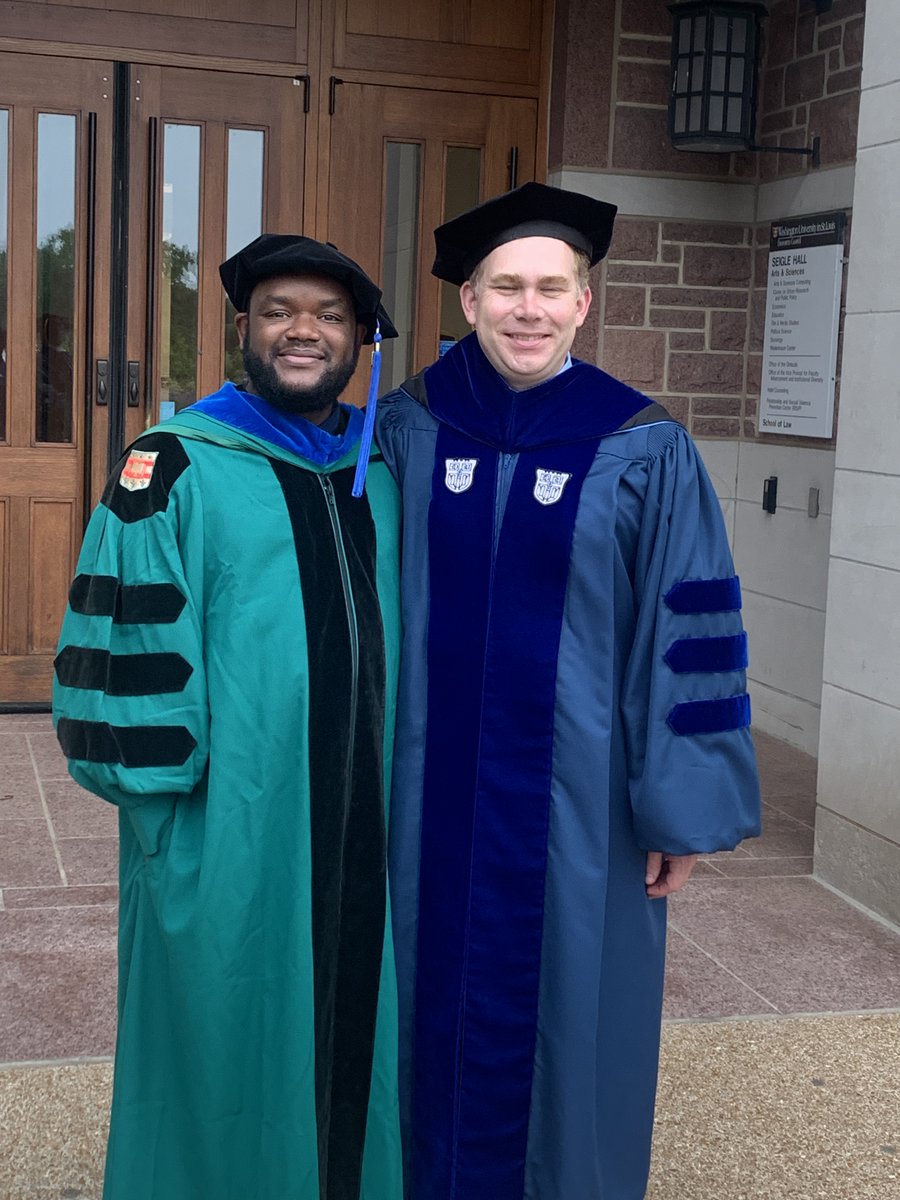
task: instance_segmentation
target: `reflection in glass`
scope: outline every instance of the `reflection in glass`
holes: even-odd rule
[[[7,403],[6,398],[8,305],[7,268],[8,190],[8,122],[9,114],[7,110],[0,110],[0,441],[5,441],[7,419],[6,415]]]
[[[76,118],[72,115],[40,113],[38,117],[36,205],[37,224],[36,253],[36,441],[41,442],[66,443],[72,441],[73,399],[73,331],[75,288],[75,177]]]
[[[264,132],[260,130],[228,129],[228,144],[226,236],[226,257],[230,257],[262,233],[263,197]],[[235,310],[230,300],[225,300],[225,331],[224,336],[225,378],[240,385],[244,379],[242,357],[234,324]]]
[[[412,372],[416,291],[421,159],[421,146],[416,143],[386,142],[384,258],[382,273],[384,304],[398,331],[399,337],[382,343],[383,360],[382,364],[381,391],[385,392],[403,382]]]
[[[200,126],[167,123],[164,127],[163,161],[162,234],[160,316],[160,386],[161,416],[167,416],[197,399],[199,221],[200,187]]]
[[[446,149],[445,174],[445,197],[443,221],[451,220],[477,204],[480,198],[482,149],[475,147],[450,147]],[[442,352],[448,343],[459,340],[468,334],[470,330],[461,310],[458,289],[455,285],[441,281],[440,338]]]

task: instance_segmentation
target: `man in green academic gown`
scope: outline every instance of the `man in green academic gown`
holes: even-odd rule
[[[304,237],[265,234],[221,266],[223,284],[235,307],[248,382],[241,390],[229,384],[139,438],[117,465],[87,530],[56,659],[54,710],[58,735],[75,780],[119,808],[121,840],[119,1024],[104,1200],[398,1200],[401,1194],[396,1067],[396,992],[385,869],[385,802],[390,780],[398,642],[398,493],[379,455],[372,458],[363,495],[352,495],[364,414],[339,402],[363,344],[395,333],[380,303],[381,292],[357,265],[333,248]]]

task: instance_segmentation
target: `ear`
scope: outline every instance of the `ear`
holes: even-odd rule
[[[468,280],[460,288],[460,296],[461,306],[467,323],[474,326],[475,324],[476,298],[474,289]]]
[[[242,313],[236,313],[234,320],[235,327],[238,334],[240,348],[243,350],[249,323],[249,317],[247,312]]]
[[[592,301],[592,294],[589,287],[585,287],[576,304],[576,327],[581,327],[585,320]]]

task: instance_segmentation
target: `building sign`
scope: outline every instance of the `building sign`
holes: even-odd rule
[[[760,433],[827,438],[832,436],[836,365],[841,292],[845,213],[835,212],[774,223],[771,228],[764,349],[758,427]]]

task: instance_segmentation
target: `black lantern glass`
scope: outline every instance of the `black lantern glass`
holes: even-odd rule
[[[765,4],[750,0],[689,0],[669,6],[674,21],[672,51],[672,82],[669,106],[669,134],[674,147],[698,151],[725,152],[749,148],[754,138],[758,54],[760,39],[760,19],[768,13]]]

